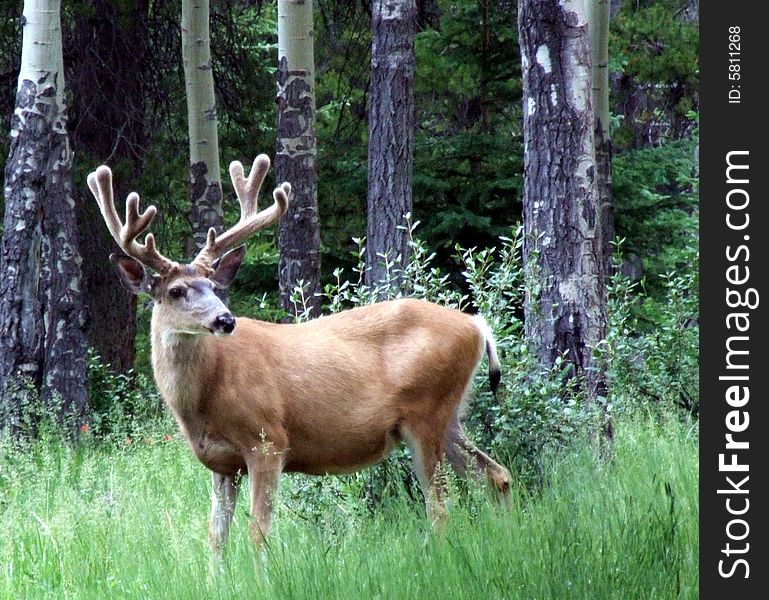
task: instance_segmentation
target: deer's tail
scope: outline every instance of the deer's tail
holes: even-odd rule
[[[486,353],[488,358],[489,372],[488,370],[489,381],[492,393],[495,394],[499,385],[501,377],[501,368],[497,352],[495,340],[491,329],[485,319],[480,315],[476,315],[475,318],[478,328],[484,340]]]

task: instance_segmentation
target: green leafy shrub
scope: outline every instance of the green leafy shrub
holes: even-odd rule
[[[158,429],[169,430],[170,417],[163,407],[161,398],[152,381],[144,374],[131,371],[127,373],[116,373],[111,370],[109,364],[102,363],[98,355],[89,351],[89,368],[91,409],[87,417],[86,424],[81,427],[81,432],[95,438],[115,441],[121,443],[138,435],[149,435],[151,431]]]
[[[650,297],[644,293],[644,281],[633,282],[618,272],[613,276],[609,289],[609,321],[606,341],[602,348],[612,391],[614,409],[621,412],[650,411],[661,417],[679,414],[689,417],[697,417],[699,410],[699,345],[698,276],[699,254],[696,248],[690,247],[682,250],[682,258],[688,258],[686,271],[665,273],[661,276],[663,291],[661,297]]]

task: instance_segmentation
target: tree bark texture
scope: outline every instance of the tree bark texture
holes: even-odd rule
[[[588,3],[588,27],[590,39],[592,74],[592,95],[594,118],[594,137],[597,186],[601,211],[601,230],[597,232],[602,237],[603,257],[603,268],[606,273],[611,273],[612,263],[614,229],[612,182],[612,147],[610,134],[609,71],[608,67],[609,55],[608,43],[611,5],[609,0],[595,0]]]
[[[193,230],[192,244],[187,244],[187,254],[192,255],[204,246],[209,228],[213,227],[220,232],[223,226],[222,193],[219,158],[216,104],[210,48],[209,13],[209,0],[182,0],[182,48],[188,115],[189,150],[190,158],[188,174],[189,178],[190,218]]]
[[[0,275],[3,285],[0,294],[0,417],[4,426],[17,433],[24,404],[37,402],[38,397],[59,416],[69,415],[82,416],[88,405],[87,349],[84,332],[85,319],[81,267],[71,186],[72,154],[67,137],[59,1],[27,0],[24,7],[22,55],[15,112],[12,118],[10,151],[5,171],[5,214]]]
[[[287,211],[280,221],[279,234],[280,259],[279,264],[279,283],[282,308],[292,315],[305,307],[295,306],[291,299],[292,293],[298,282],[302,280],[306,307],[312,316],[320,316],[320,241],[317,193],[314,62],[312,0],[278,0],[278,70],[277,75],[278,131],[277,149],[275,161],[276,175],[279,182],[288,181],[292,186],[292,197]]]
[[[414,71],[414,37],[416,32],[417,12],[414,0],[374,0],[372,4],[372,43],[369,121],[366,261],[368,284],[374,284],[384,281],[387,275],[383,262],[385,253],[389,261],[395,261],[399,268],[406,268],[409,255],[409,238],[404,215],[412,211],[412,177],[415,116],[413,87]]]
[[[606,324],[602,237],[603,217],[597,188],[594,149],[594,122],[591,98],[591,61],[586,17],[582,0],[522,0],[519,4],[519,37],[521,50],[524,106],[524,224],[526,234],[524,248],[528,288],[525,306],[526,336],[534,346],[542,369],[550,369],[557,357],[567,352],[566,358],[573,366],[572,372],[585,375],[588,397],[605,396],[604,376],[593,360],[593,351],[605,335]]]
[[[682,14],[682,18],[685,22],[692,23],[697,23],[699,20],[699,0],[687,0],[685,8]]]
[[[147,25],[148,1],[117,3],[107,0],[88,0],[88,17],[81,15],[65,45],[68,49],[65,65],[68,85],[72,91],[72,104],[67,109],[77,127],[70,129],[70,137],[76,156],[92,166],[107,162],[121,176],[116,178],[116,199],[125,198],[139,175],[146,150],[149,146],[147,107],[152,92],[147,90],[148,70],[157,60],[149,55]],[[88,343],[113,371],[125,373],[133,367],[136,329],[136,296],[127,292],[120,282],[108,257],[119,249],[106,229],[100,212],[82,176],[73,187],[77,216],[87,313],[86,332]]]

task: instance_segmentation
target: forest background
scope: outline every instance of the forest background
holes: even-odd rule
[[[477,441],[505,458],[527,493],[540,493],[553,483],[552,458],[575,452],[574,440],[588,433],[597,416],[590,402],[563,381],[563,363],[542,372],[524,335],[523,298],[527,288],[521,255],[523,199],[523,99],[516,2],[501,0],[418,1],[418,30],[415,36],[413,194],[411,261],[402,292],[485,311],[499,338],[505,378],[497,399],[478,385],[467,425]],[[609,312],[606,339],[599,352],[611,390],[607,405],[615,422],[631,424],[648,417],[671,438],[667,423],[680,425],[670,453],[688,452],[694,461],[699,403],[698,373],[698,5],[685,0],[611,2],[609,55],[613,198],[616,236],[613,274],[607,283]],[[159,441],[175,434],[151,381],[148,336],[150,306],[121,290],[108,259],[111,243],[84,179],[97,164],[109,163],[115,172],[119,199],[133,189],[162,209],[153,229],[167,255],[188,255],[191,226],[187,176],[187,121],[179,3],[85,0],[62,3],[62,30],[69,135],[74,154],[72,185],[87,302],[83,319],[89,347],[89,404],[72,425],[85,451],[55,445],[58,458],[81,452],[130,453],[138,440]],[[314,28],[318,212],[320,219],[322,298],[327,312],[373,300],[364,282],[369,92],[370,88],[371,6],[367,2],[316,1]],[[276,143],[277,12],[274,2],[211,1],[211,47],[222,163],[272,153]],[[328,525],[335,506],[381,506],[398,480],[410,496],[415,483],[401,455],[377,470],[329,485],[298,481],[286,493],[306,518]],[[288,316],[277,295],[279,252],[274,231],[254,237],[230,300],[234,313],[275,321]],[[13,115],[21,47],[20,2],[4,2],[0,8],[0,115],[7,126]],[[31,504],[15,487],[25,470],[10,444],[0,472],[0,488],[12,500],[0,505],[0,511]],[[696,530],[682,528],[684,541],[661,540],[678,562],[672,597],[692,590],[692,557],[678,546],[696,540]],[[32,397],[21,427],[45,439],[47,407]],[[225,223],[238,219],[233,194],[224,178]],[[308,490],[322,499],[311,509],[301,497]],[[695,501],[696,489],[688,488],[678,508]],[[302,313],[301,292],[295,289],[295,313]],[[11,141],[6,137],[0,150],[7,156]],[[50,460],[50,448],[34,460]]]

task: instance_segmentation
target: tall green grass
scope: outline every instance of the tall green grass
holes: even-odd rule
[[[247,493],[242,493],[225,561],[218,566],[211,561],[207,543],[209,477],[180,439],[137,439],[121,447],[92,445],[70,448],[54,441],[37,442],[23,451],[4,449],[0,458],[0,598],[274,598],[278,599],[353,598],[601,599],[697,598],[698,586],[697,433],[681,425],[646,422],[618,423],[614,459],[599,461],[587,447],[545,460],[546,485],[534,494],[515,488],[507,510],[477,494],[452,494],[449,522],[443,534],[434,534],[427,525],[422,506],[411,501],[405,491],[373,512],[338,485],[333,490],[287,476],[267,547],[259,554],[252,549],[247,532]],[[321,515],[306,512],[303,507],[318,503]]]

